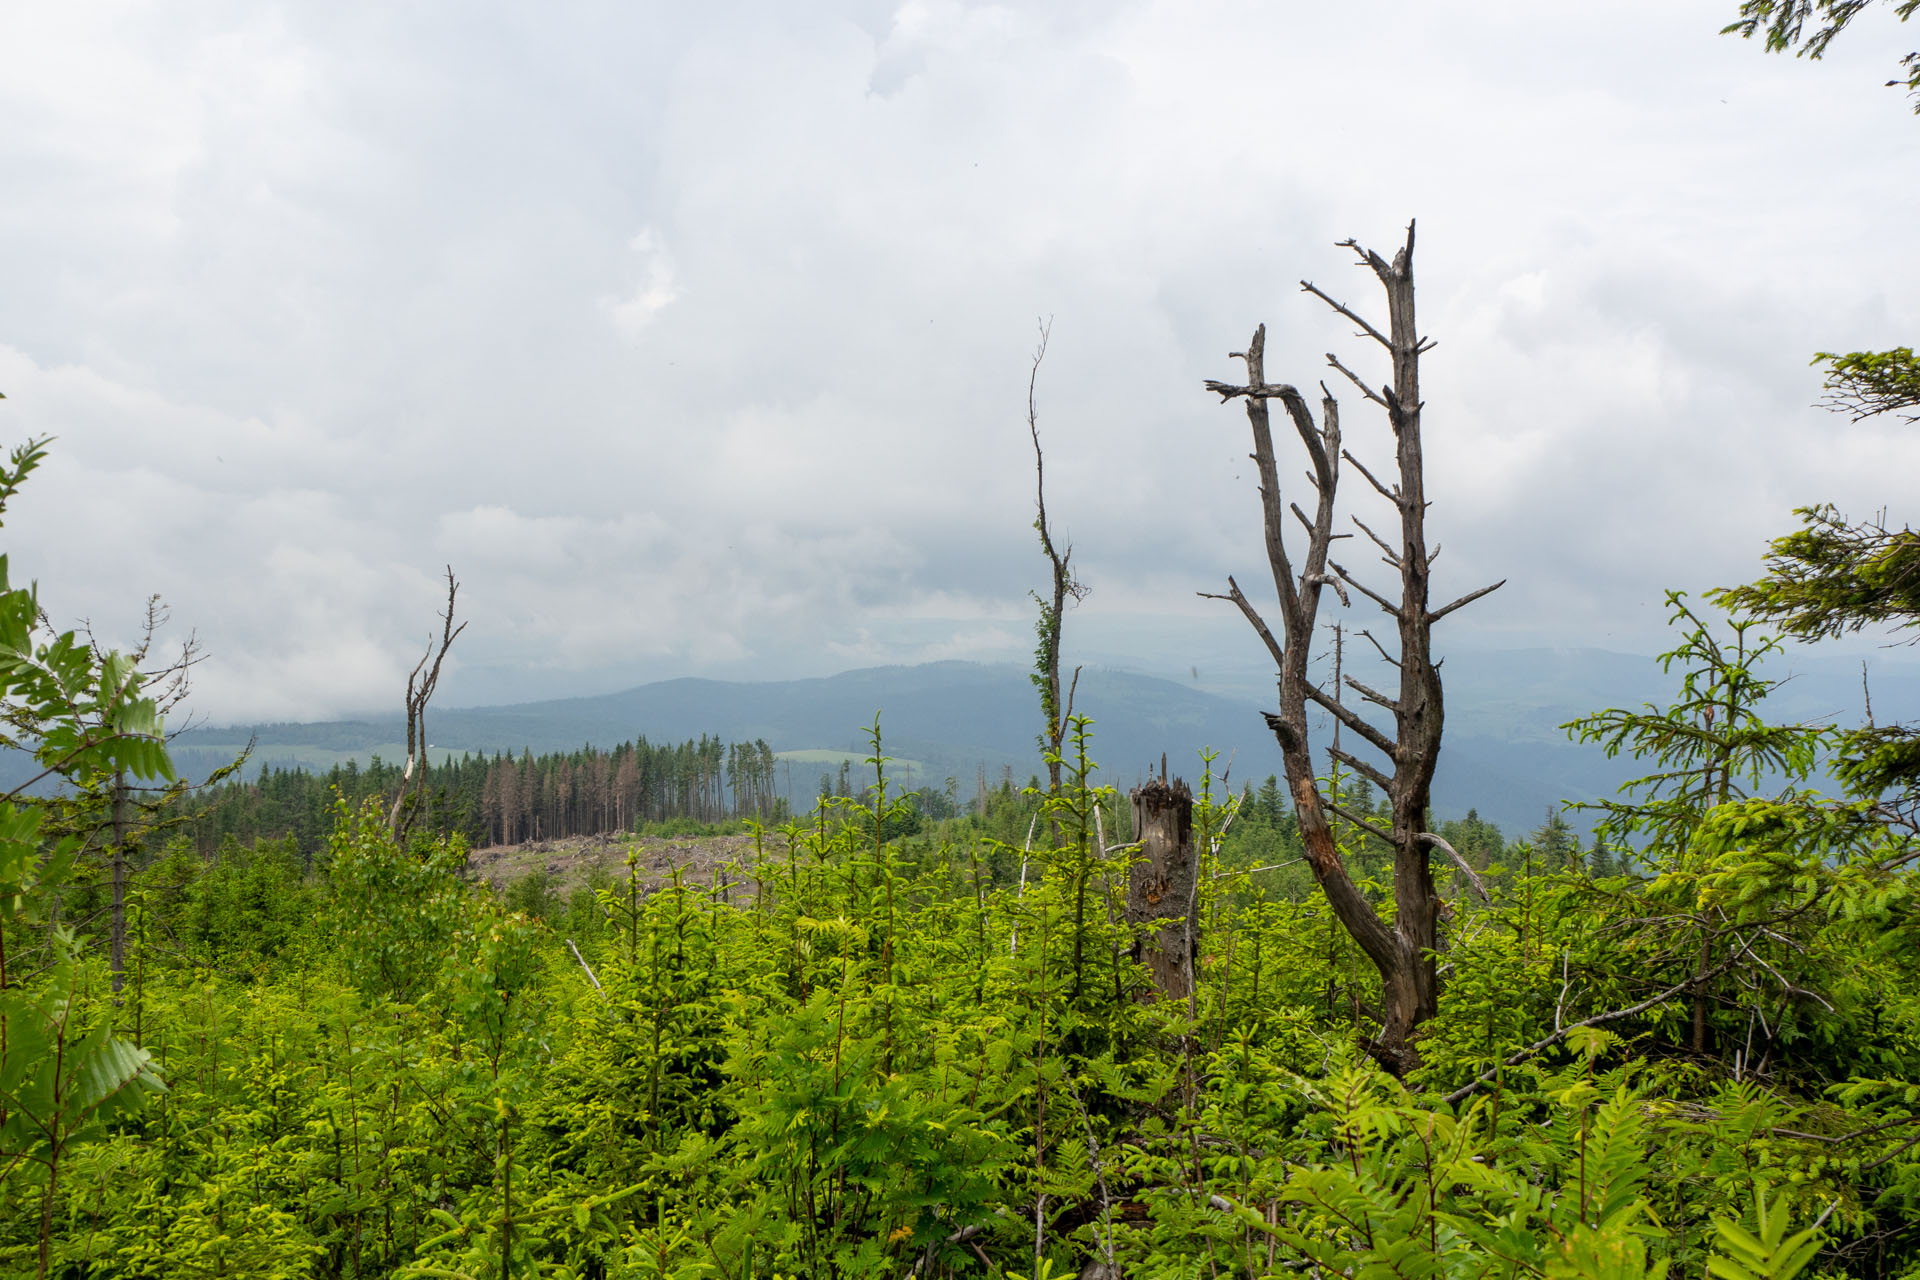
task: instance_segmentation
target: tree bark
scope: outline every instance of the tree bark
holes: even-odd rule
[[[1130,868],[1127,915],[1135,933],[1134,957],[1147,965],[1154,984],[1142,997],[1188,1000],[1194,988],[1194,973],[1198,952],[1198,929],[1195,907],[1199,860],[1192,838],[1193,795],[1183,780],[1152,779],[1131,791],[1134,838],[1140,843],[1141,857]]]

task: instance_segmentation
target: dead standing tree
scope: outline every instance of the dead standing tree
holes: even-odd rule
[[[1031,363],[1028,398],[1028,424],[1036,461],[1036,517],[1034,525],[1051,570],[1051,597],[1045,599],[1037,592],[1029,593],[1041,610],[1036,626],[1035,668],[1030,678],[1040,692],[1045,732],[1038,742],[1048,765],[1049,795],[1059,795],[1061,778],[1061,755],[1073,708],[1079,670],[1076,666],[1063,703],[1060,670],[1061,637],[1065,610],[1068,599],[1077,604],[1085,598],[1088,588],[1074,577],[1070,566],[1072,546],[1056,547],[1044,502],[1044,459],[1037,426],[1037,377],[1050,337],[1050,322],[1042,322]]]
[[[437,652],[430,640],[427,650],[409,676],[406,700],[407,714],[406,761],[399,790],[390,809],[388,821],[395,842],[404,844],[410,830],[425,807],[428,770],[425,710],[436,687],[443,662],[453,642],[468,624],[453,625],[458,584],[449,564],[445,571],[448,590],[446,611],[442,616],[443,630]]]
[[[1337,403],[1323,382],[1320,423],[1295,386],[1266,382],[1263,367],[1264,324],[1240,357],[1248,366],[1245,386],[1209,380],[1207,388],[1225,399],[1245,398],[1258,468],[1267,554],[1277,591],[1282,627],[1279,639],[1230,576],[1227,596],[1254,626],[1278,666],[1279,712],[1265,717],[1280,746],[1307,859],[1336,916],[1382,975],[1381,1033],[1366,1047],[1387,1068],[1400,1076],[1420,1065],[1419,1030],[1437,1011],[1440,901],[1430,869],[1431,850],[1453,851],[1425,827],[1443,728],[1442,684],[1431,651],[1431,626],[1441,618],[1503,584],[1484,587],[1436,609],[1428,607],[1432,552],[1426,540],[1418,359],[1432,344],[1419,336],[1415,325],[1414,228],[1410,222],[1405,243],[1390,263],[1352,240],[1344,242],[1385,288],[1389,319],[1386,333],[1306,280],[1301,287],[1359,326],[1359,335],[1378,343],[1391,357],[1392,381],[1375,389],[1329,352],[1327,362],[1387,413],[1396,445],[1398,483],[1385,484],[1343,447]],[[1345,685],[1394,717],[1391,736],[1309,679],[1307,672],[1321,593],[1330,586],[1346,605],[1350,586],[1395,620],[1398,657],[1362,631],[1400,675],[1397,697],[1345,676]],[[1401,522],[1397,546],[1353,518],[1400,578],[1398,600],[1376,592],[1329,558],[1334,532],[1336,493],[1341,460],[1350,463],[1395,510]],[[1321,795],[1308,736],[1307,703],[1312,702],[1386,759],[1384,767],[1337,747],[1328,754],[1383,789],[1391,805],[1391,827],[1342,809]],[[1389,924],[1354,884],[1341,859],[1327,816],[1336,812],[1393,848],[1393,923]],[[1269,420],[1271,400],[1281,401],[1310,459],[1308,481],[1316,496],[1313,516],[1283,501]],[[1306,530],[1305,554],[1296,565],[1287,548],[1285,523],[1289,510]]]

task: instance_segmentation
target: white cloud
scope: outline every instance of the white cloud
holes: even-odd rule
[[[629,338],[636,337],[650,325],[663,310],[679,298],[671,256],[652,229],[645,229],[633,238],[628,247],[639,257],[641,264],[641,280],[630,296],[622,300],[610,300],[605,303],[615,328]]]
[[[1333,241],[1390,242],[1418,214],[1432,484],[1441,591],[1508,576],[1508,588],[1447,624],[1455,642],[1658,645],[1660,591],[1748,577],[1796,503],[1830,499],[1861,513],[1901,499],[1890,479],[1920,471],[1912,434],[1820,415],[1812,350],[1910,344],[1920,322],[1920,268],[1905,254],[1919,142],[1866,27],[1817,64],[1764,56],[1693,7],[1638,0],[1608,21],[1502,0],[1436,10],[1397,0],[1302,8],[1233,0],[1088,5],[855,0],[821,11],[743,2],[657,13],[561,13],[507,4],[237,8],[204,4],[12,8],[0,20],[18,69],[0,87],[0,266],[0,425],[61,438],[6,520],[7,550],[67,617],[129,618],[155,589],[209,642],[204,707],[213,715],[317,714],[393,700],[434,615],[441,564],[454,563],[473,622],[443,691],[450,701],[582,692],[676,673],[813,675],[852,661],[1025,653],[1028,587],[1040,584],[1023,401],[1036,317],[1055,321],[1038,388],[1052,512],[1094,594],[1070,622],[1091,651],[1183,672],[1230,627],[1191,592],[1265,579],[1243,414],[1199,390],[1264,320],[1270,373],[1311,386],[1329,349],[1366,361],[1348,326],[1294,289],[1304,275],[1369,308],[1376,299]],[[1385,429],[1348,396],[1348,437],[1377,460]]]

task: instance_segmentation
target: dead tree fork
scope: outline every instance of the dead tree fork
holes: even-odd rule
[[[1380,345],[1391,361],[1391,380],[1375,387],[1330,352],[1326,361],[1387,415],[1395,446],[1396,482],[1383,481],[1343,445],[1338,403],[1322,382],[1319,419],[1294,385],[1267,382],[1264,369],[1265,325],[1256,329],[1246,351],[1233,353],[1248,369],[1244,385],[1209,380],[1205,387],[1225,399],[1245,399],[1259,478],[1267,559],[1273,574],[1281,625],[1278,637],[1231,576],[1227,595],[1201,594],[1234,602],[1266,645],[1278,671],[1278,711],[1265,717],[1280,746],[1308,863],[1340,922],[1382,975],[1381,1031],[1366,1046],[1380,1063],[1400,1076],[1420,1066],[1419,1029],[1437,1012],[1440,900],[1432,875],[1430,853],[1445,844],[1425,828],[1445,717],[1441,682],[1431,645],[1432,624],[1503,583],[1484,587],[1434,609],[1429,602],[1431,564],[1438,550],[1427,545],[1419,358],[1434,345],[1415,328],[1414,225],[1409,223],[1404,244],[1390,262],[1351,239],[1342,243],[1377,278],[1387,297],[1385,331],[1307,280],[1300,286],[1358,326],[1358,335]],[[1396,653],[1362,631],[1399,676],[1397,693],[1388,694],[1346,674],[1344,685],[1393,717],[1391,735],[1307,676],[1322,591],[1330,587],[1345,606],[1352,588],[1393,620]],[[1333,541],[1354,535],[1335,532],[1335,503],[1342,462],[1350,464],[1399,517],[1398,537],[1390,542],[1357,517],[1349,517],[1400,579],[1398,593],[1376,591],[1330,557]],[[1365,746],[1329,749],[1330,756],[1381,788],[1390,802],[1390,825],[1346,811],[1322,795],[1314,766],[1307,716],[1309,702],[1334,718]],[[1338,813],[1393,849],[1393,921],[1389,923],[1353,882],[1337,850],[1327,814]],[[1283,499],[1268,406],[1278,400],[1307,453],[1313,514]],[[1304,528],[1305,550],[1296,562],[1287,544],[1289,514]]]

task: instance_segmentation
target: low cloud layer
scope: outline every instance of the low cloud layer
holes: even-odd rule
[[[1454,645],[1661,646],[1662,592],[1750,578],[1795,505],[1829,500],[1858,515],[1910,498],[1920,439],[1893,424],[1848,425],[1816,410],[1812,351],[1911,344],[1920,328],[1920,265],[1909,255],[1920,129],[1885,79],[1901,32],[1871,13],[1812,65],[1714,34],[1733,8],[1642,0],[1607,18],[1492,0],[1450,8],[1370,0],[1330,9],[1250,3],[717,5],[655,12],[451,5],[41,7],[0,16],[17,67],[0,87],[0,161],[12,178],[0,219],[0,423],[9,439],[55,434],[52,457],[6,516],[13,573],[41,579],[50,611],[124,635],[156,591],[208,649],[195,703],[210,719],[310,718],[393,704],[441,606],[440,566],[455,566],[470,627],[442,689],[450,703],[532,699],[684,674],[792,677],[887,661],[1024,658],[1038,583],[1024,394],[1039,318],[1054,326],[1038,389],[1052,512],[1093,592],[1068,637],[1087,657],[1184,674],[1227,647],[1228,621],[1193,592],[1263,576],[1244,415],[1200,390],[1264,320],[1270,375],[1312,385],[1332,349],[1364,371],[1373,353],[1296,285],[1305,276],[1369,309],[1377,300],[1338,239],[1391,246],[1417,214],[1433,513],[1443,592],[1507,577],[1508,587],[1446,625]],[[1363,457],[1384,458],[1386,429],[1348,396],[1348,436]]]

